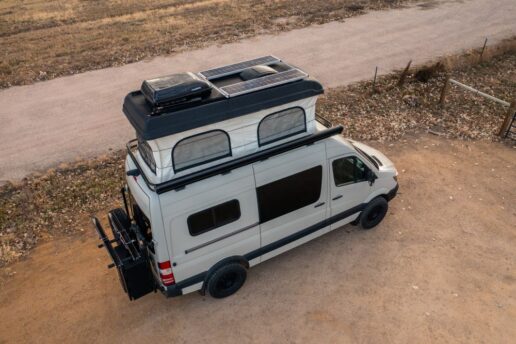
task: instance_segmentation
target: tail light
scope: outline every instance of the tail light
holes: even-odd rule
[[[164,285],[167,286],[175,284],[175,281],[173,273],[171,268],[171,264],[170,261],[164,261],[166,262],[162,262],[158,263],[160,277]]]

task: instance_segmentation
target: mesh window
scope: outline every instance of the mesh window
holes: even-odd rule
[[[259,145],[265,145],[306,131],[306,123],[304,110],[302,108],[296,107],[268,115],[260,123],[258,129],[258,135]]]
[[[207,132],[189,137],[179,141],[173,149],[172,156],[174,167],[174,171],[176,172],[202,164],[206,163],[226,157],[231,156],[231,152],[229,136],[223,130],[216,130]]]
[[[138,146],[138,150],[142,158],[151,170],[152,172],[156,173],[156,165],[152,151],[152,150],[147,142],[142,140],[139,140]]]

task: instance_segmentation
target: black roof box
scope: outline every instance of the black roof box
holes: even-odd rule
[[[145,97],[146,100],[154,107],[160,107],[192,100],[194,98],[203,98],[210,94],[212,88],[211,84],[191,72],[186,73],[174,74],[149,80],[142,81],[141,91]]]

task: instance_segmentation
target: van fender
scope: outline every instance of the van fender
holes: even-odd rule
[[[387,196],[390,190],[386,188],[381,188],[377,190],[376,190],[368,196],[364,202],[365,206],[375,198],[379,196],[382,196],[386,198],[387,200]]]
[[[202,294],[200,295],[205,295],[205,291],[209,280],[214,273],[223,266],[232,263],[236,263],[240,264],[246,268],[247,269],[249,269],[249,263],[247,259],[243,256],[231,256],[223,259],[212,266],[207,272],[204,279],[203,284],[200,290],[198,291]]]

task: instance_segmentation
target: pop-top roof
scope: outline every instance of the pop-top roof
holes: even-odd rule
[[[323,93],[323,88],[321,84],[308,76],[305,72],[273,56],[266,56],[200,72],[195,75],[212,86],[210,90],[201,97],[184,95],[179,102],[175,101],[165,105],[154,103],[139,90],[129,93],[124,100],[123,111],[141,138],[148,140],[154,139],[237,117],[268,108],[284,104]],[[170,87],[185,87],[175,83]],[[172,76],[162,77],[165,81]],[[179,80],[176,74],[173,80]],[[169,94],[175,94],[171,88]],[[154,78],[151,82],[156,82]]]

